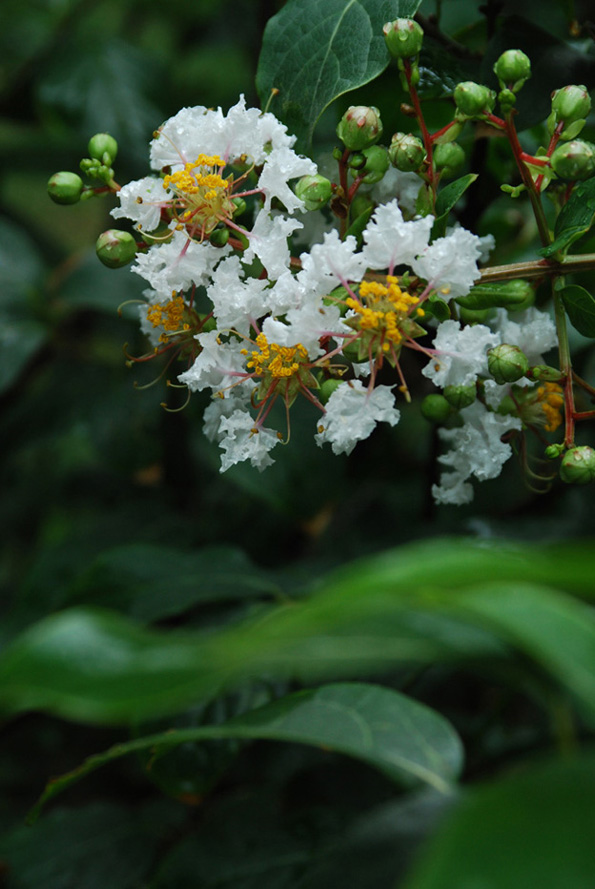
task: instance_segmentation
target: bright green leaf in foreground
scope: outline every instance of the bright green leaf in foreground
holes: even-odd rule
[[[313,0],[291,0],[270,20],[265,31],[257,75],[257,86],[262,105],[266,106],[273,88],[281,91],[271,110],[288,125],[304,146],[310,142],[315,125],[323,111],[336,98],[373,80],[388,66],[389,58],[382,31],[383,24],[398,17],[413,17],[422,0],[327,0],[323,3]]]
[[[103,765],[121,756],[141,750],[151,750],[159,755],[185,742],[219,738],[263,739],[311,744],[355,757],[375,766],[394,779],[400,781],[421,781],[445,792],[460,770],[462,762],[462,748],[458,737],[447,721],[435,712],[395,691],[361,683],[324,686],[318,689],[299,692],[235,718],[222,725],[168,731],[115,746],[104,753],[91,757],[78,769],[51,781],[32,815],[34,819],[43,804],[71,784]]]

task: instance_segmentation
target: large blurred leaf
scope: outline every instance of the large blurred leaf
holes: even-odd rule
[[[297,135],[303,149],[309,145],[315,125],[325,108],[338,97],[371,81],[387,67],[389,58],[382,31],[383,24],[399,17],[413,17],[422,0],[327,0],[323,4],[317,0],[289,0],[276,16],[270,19],[265,30],[257,75],[257,87],[263,107],[268,103],[271,89],[277,88],[281,94],[271,109],[288,125],[289,130]]]
[[[6,649],[0,661],[0,701],[9,712],[40,708],[77,720],[120,723],[169,713],[251,678],[268,674],[316,679],[359,676],[363,670],[385,670],[395,664],[501,658],[507,650],[498,639],[516,646],[575,694],[588,712],[595,713],[595,684],[587,681],[595,667],[595,624],[592,609],[552,588],[592,590],[592,546],[535,548],[445,540],[411,546],[360,562],[333,574],[310,599],[271,609],[264,617],[210,635],[148,632],[111,613],[81,609],[62,612],[34,625]],[[546,577],[549,586],[537,586]]]
[[[395,691],[362,683],[332,685],[293,694],[234,718],[224,724],[168,731],[115,746],[104,753],[91,757],[78,769],[50,782],[34,813],[33,818],[43,804],[74,782],[99,767],[121,756],[137,751],[151,750],[157,755],[186,742],[217,738],[248,738],[305,743],[353,756],[378,768],[395,780],[408,783],[422,781],[446,793],[460,770],[462,763],[462,747],[458,737],[448,722],[435,712]]]
[[[595,799],[595,756],[591,753],[571,759],[544,762],[513,774],[470,792],[446,820],[405,884],[407,889],[462,889],[467,886],[485,889],[526,889],[533,886],[542,889],[590,889],[593,885],[593,851],[595,847],[595,820],[593,816],[593,803]]]
[[[571,285],[560,291],[560,292],[566,311],[574,328],[580,332],[583,336],[595,338],[595,299],[592,294],[582,287],[575,285]]]

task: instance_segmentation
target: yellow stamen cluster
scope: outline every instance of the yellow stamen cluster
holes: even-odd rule
[[[232,176],[225,180],[221,174],[226,162],[221,157],[200,154],[195,162],[185,164],[184,169],[167,175],[163,178],[163,187],[171,189],[176,196],[172,203],[172,207],[179,231],[185,229],[191,237],[199,237],[201,241],[210,235],[219,223],[231,218],[235,209],[231,197],[234,181]]]
[[[168,303],[163,306],[157,305],[153,306],[147,313],[147,318],[154,327],[162,326],[165,330],[173,333],[189,330],[189,325],[183,322],[185,307],[182,297],[176,295],[174,290],[172,298]]]
[[[403,337],[399,323],[419,301],[418,297],[412,296],[399,287],[397,278],[393,276],[387,276],[387,285],[374,281],[362,281],[359,287],[359,293],[360,301],[353,298],[348,298],[345,303],[359,315],[359,326],[361,330],[374,331],[382,338],[382,351],[389,352],[391,345],[398,345]],[[423,314],[423,310],[418,309],[418,314]]]
[[[170,188],[178,193],[186,195],[199,195],[208,200],[217,196],[217,189],[227,189],[230,185],[229,181],[224,180],[220,174],[210,171],[215,167],[225,167],[225,162],[219,157],[200,154],[195,162],[185,164],[184,169],[165,176],[163,182],[164,189]]]
[[[247,368],[253,370],[254,374],[261,376],[267,373],[276,379],[289,378],[299,371],[301,365],[307,358],[307,349],[301,344],[291,347],[281,346],[275,343],[269,343],[265,335],[260,332],[255,341],[259,351],[243,349],[241,354],[250,355],[250,359],[247,363]]]
[[[563,389],[557,383],[551,382],[546,382],[537,389],[537,401],[538,401],[547,421],[545,427],[546,431],[554,432],[561,425],[562,421],[561,409],[564,403]]]

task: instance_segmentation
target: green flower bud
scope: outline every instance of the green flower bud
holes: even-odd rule
[[[113,229],[103,232],[96,241],[96,252],[98,257],[103,264],[110,268],[121,268],[128,264],[135,258],[137,250],[136,240],[129,232]]]
[[[212,231],[209,237],[210,244],[216,247],[222,247],[226,245],[229,239],[230,234],[229,229],[225,226],[220,227],[222,228],[217,228]]]
[[[455,103],[459,112],[466,117],[476,117],[489,113],[493,110],[496,99],[496,93],[486,86],[469,81],[458,83],[453,94]]]
[[[413,172],[419,169],[426,157],[426,151],[422,141],[418,138],[411,134],[402,133],[398,132],[393,135],[388,152],[391,164],[397,169],[403,172]]]
[[[595,147],[590,143],[577,139],[558,146],[551,156],[551,167],[558,176],[564,179],[575,180],[586,180],[595,174]]]
[[[235,208],[233,212],[234,217],[242,215],[246,211],[247,205],[246,201],[243,198],[237,197],[232,198],[232,202]]]
[[[331,196],[332,192],[332,186],[330,181],[320,174],[303,176],[297,183],[295,187],[295,192],[298,198],[304,202],[305,209],[309,211],[320,209],[327,203]]]
[[[433,157],[436,170],[441,171],[443,177],[450,178],[458,172],[465,162],[465,153],[462,147],[456,141],[443,144],[439,144],[435,146]]]
[[[563,122],[566,126],[576,121],[584,119],[589,115],[591,108],[591,102],[589,94],[584,85],[569,85],[555,91],[552,95],[552,110],[555,120],[554,128],[558,123]]]
[[[112,136],[106,133],[100,133],[93,136],[88,143],[88,152],[91,158],[98,160],[104,165],[110,167],[114,162],[118,152],[118,144]]]
[[[471,405],[476,399],[476,385],[451,385],[446,387],[443,391],[444,396],[448,403],[455,409],[460,410]]]
[[[360,151],[371,146],[379,140],[383,130],[379,110],[373,106],[350,106],[341,119],[337,127],[337,134],[348,150]]]
[[[595,450],[588,446],[580,446],[571,449],[566,452],[562,460],[560,468],[560,476],[563,481],[570,484],[587,484],[595,480]]]
[[[520,50],[516,49],[512,49],[504,52],[498,59],[492,68],[499,80],[500,86],[503,91],[506,88],[510,89],[513,93],[517,93],[526,81],[531,75],[531,65],[530,60],[526,54]]]
[[[425,397],[421,403],[421,412],[424,418],[432,422],[440,423],[445,421],[453,412],[451,405],[443,395],[437,394],[430,394]]]
[[[545,448],[544,454],[546,458],[551,459],[556,459],[561,456],[565,448],[565,444],[551,444]]]
[[[489,350],[487,354],[488,358],[488,368],[490,373],[496,382],[501,385],[508,382],[514,382],[525,376],[529,367],[528,361],[522,350],[517,345],[502,344]]]
[[[529,375],[532,379],[544,382],[560,382],[564,376],[559,369],[545,365],[536,365],[532,367],[531,366]]]
[[[323,405],[326,405],[332,394],[341,384],[341,380],[334,378],[327,378],[321,384],[316,396]]]
[[[77,174],[69,172],[58,172],[49,179],[47,188],[49,196],[55,203],[62,204],[72,204],[77,203],[80,199],[83,188],[83,181]]]
[[[414,20],[406,18],[399,18],[394,21],[386,23],[383,27],[383,31],[387,47],[393,57],[399,59],[409,59],[417,56],[421,49],[423,41],[423,29]]]
[[[513,91],[505,88],[500,91],[498,95],[498,100],[502,113],[507,114],[513,109],[516,103],[516,97]]]
[[[373,184],[381,181],[388,169],[390,164],[388,152],[383,146],[375,145],[361,151],[365,161],[363,168],[358,171],[357,176],[363,176],[363,182],[367,184]]]

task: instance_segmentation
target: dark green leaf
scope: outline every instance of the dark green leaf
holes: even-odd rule
[[[298,137],[302,149],[309,145],[315,125],[325,108],[338,97],[371,81],[387,67],[389,58],[382,31],[385,22],[401,17],[413,17],[422,0],[326,0],[325,4],[314,0],[289,0],[276,16],[270,19],[265,30],[257,75],[257,88],[263,107],[268,103],[271,89],[276,88],[281,91],[272,109]]]
[[[44,803],[73,783],[101,766],[129,753],[151,749],[158,755],[185,742],[217,738],[263,739],[311,744],[360,759],[378,768],[394,780],[407,783],[421,781],[446,793],[462,766],[462,747],[458,737],[448,722],[435,712],[395,691],[363,683],[325,685],[321,688],[296,693],[232,719],[225,724],[169,731],[117,745],[104,753],[91,757],[78,769],[50,782],[32,815],[33,820]]]
[[[368,222],[375,207],[370,206],[353,221],[347,232],[347,236],[352,235],[357,239],[359,244],[361,244],[363,231]]]
[[[439,192],[436,201],[435,211],[436,219],[432,231],[432,238],[444,236],[449,213],[472,183],[478,178],[476,174],[468,174],[450,183]]]
[[[560,292],[563,300],[564,306],[572,324],[578,332],[587,337],[595,338],[595,299],[587,290],[577,285],[570,285]]]
[[[468,793],[459,806],[448,816],[405,884],[406,889],[458,889],[475,886],[485,889],[526,889],[530,886],[542,889],[589,889],[593,884],[593,850],[595,846],[595,822],[592,811],[595,794],[595,755],[591,754],[544,762],[514,773]]]
[[[555,239],[551,245],[539,251],[544,257],[548,258],[559,252],[565,254],[571,245],[590,230],[595,219],[595,179],[592,178],[575,186],[569,199],[562,209],[556,220],[555,231]]]

